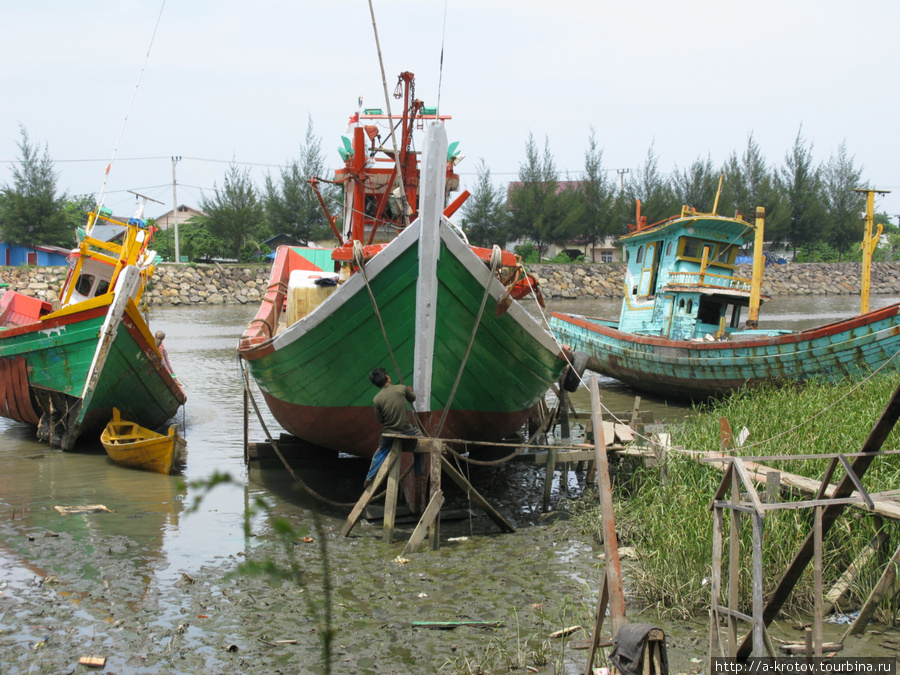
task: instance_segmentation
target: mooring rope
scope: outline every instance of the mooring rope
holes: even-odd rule
[[[305,491],[314,498],[322,502],[332,506],[344,509],[353,507],[356,502],[348,503],[340,503],[325,497],[314,490],[301,479],[295,472],[282,453],[276,442],[272,437],[258,407],[250,385],[248,374],[244,364],[244,360],[239,356],[238,358],[239,362],[245,389],[252,404],[258,420],[266,436],[266,438],[285,468],[291,476],[300,486]]]

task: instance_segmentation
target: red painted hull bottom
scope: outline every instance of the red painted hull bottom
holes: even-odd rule
[[[382,426],[376,421],[373,407],[332,407],[298,406],[266,396],[268,407],[281,426],[292,435],[319,446],[365,458],[371,458],[378,446]],[[500,441],[518,431],[525,423],[535,408],[511,412],[494,412],[453,410],[449,412],[440,436],[444,438],[486,442]],[[418,414],[428,434],[434,434],[442,414],[441,410]]]

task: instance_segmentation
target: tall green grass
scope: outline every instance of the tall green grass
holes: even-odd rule
[[[626,576],[629,589],[639,602],[665,616],[685,618],[704,614],[709,610],[713,520],[711,502],[723,473],[677,452],[670,452],[666,466],[668,480],[662,482],[657,468],[619,466],[615,486],[616,521],[620,545],[636,548],[637,560]],[[900,373],[892,373],[862,381],[849,381],[835,385],[812,383],[803,387],[744,391],[704,408],[670,429],[673,445],[691,450],[720,451],[719,417],[726,417],[736,433],[745,426],[751,431],[748,441],[734,453],[747,456],[857,452],[900,383]],[[767,599],[811,529],[813,517],[812,509],[768,511],[764,521],[764,591]],[[826,590],[835,582],[877,530],[879,520],[859,510],[847,508],[825,538],[824,581]],[[900,540],[898,523],[884,521],[889,538],[881,556],[871,562],[845,596],[839,608],[845,611],[857,607],[867,597]],[[870,493],[900,488],[900,455],[876,458],[862,480]],[[813,578],[810,564],[783,610],[794,615],[808,612],[813,605]],[[745,611],[749,611],[751,520],[741,517],[741,595]],[[828,460],[817,460],[766,462],[772,468],[821,480]],[[576,522],[585,530],[598,531],[600,524],[599,503],[589,494],[575,506]],[[900,430],[893,430],[882,449],[900,448]],[[723,572],[728,570],[729,520],[726,516]],[[891,620],[896,609],[890,604],[877,615],[883,621]],[[836,483],[845,474],[839,466],[831,480]],[[783,492],[781,499],[810,499],[798,494],[786,497]]]

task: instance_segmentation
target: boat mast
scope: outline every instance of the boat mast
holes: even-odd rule
[[[876,231],[873,235],[874,223],[874,194],[888,194],[888,191],[869,189],[854,189],[854,192],[866,193],[865,231],[861,247],[863,252],[861,290],[861,301],[860,314],[869,312],[869,300],[871,280],[871,270],[872,256],[883,231],[883,225],[879,223]]]
[[[751,282],[751,291],[749,305],[749,314],[746,326],[751,329],[757,329],[761,294],[761,288],[764,270],[763,242],[764,238],[765,207],[756,207],[756,214],[753,263]]]

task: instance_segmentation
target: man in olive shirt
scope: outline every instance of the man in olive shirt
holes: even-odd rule
[[[380,367],[374,369],[370,374],[370,381],[381,390],[373,398],[376,420],[383,425],[382,433],[417,435],[417,429],[409,423],[407,403],[415,401],[416,397],[411,387],[391,384],[391,380],[385,369]],[[391,448],[394,439],[381,436],[379,447],[374,456],[364,483],[364,488],[368,486],[374,478]],[[416,475],[420,475],[420,457],[416,455]]]

